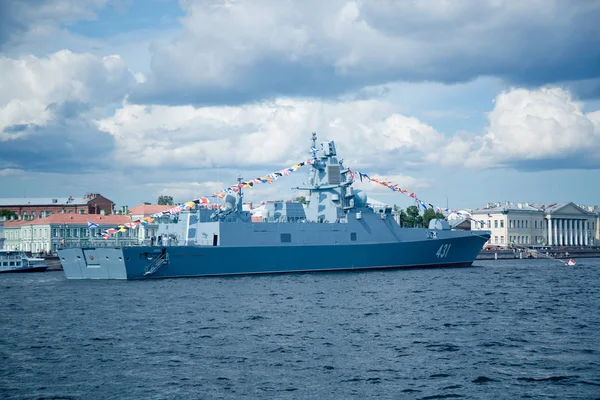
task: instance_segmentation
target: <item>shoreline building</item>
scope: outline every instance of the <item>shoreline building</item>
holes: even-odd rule
[[[536,205],[528,203],[518,203],[507,202],[503,203],[489,203],[483,208],[472,211],[471,230],[490,230],[492,234],[486,246],[508,247],[512,245],[525,246],[590,246],[595,245],[600,241],[598,228],[599,216],[594,207],[581,207],[572,202],[555,203],[548,205]]]
[[[71,214],[55,214],[47,217],[30,220],[13,220],[4,222],[4,249],[30,252],[35,253],[43,252],[48,253],[55,253],[60,246],[104,245],[104,239],[99,235],[103,230],[132,222],[129,217],[121,215],[105,215],[93,214],[89,215]],[[130,230],[119,234],[119,240],[126,242],[134,239]],[[98,225],[89,229],[88,221]]]
[[[145,203],[143,204],[132,208],[128,210],[127,214],[131,221],[141,220],[154,214],[166,211],[173,207],[173,205],[162,205]],[[150,241],[151,237],[157,237],[158,223],[160,221],[154,221],[144,226],[138,226],[137,237],[140,241]]]
[[[72,196],[61,198],[0,198],[0,210],[7,210],[15,212],[18,220],[30,220],[47,217],[54,214],[96,214],[105,215],[112,214],[114,209],[115,203],[101,195],[96,193],[89,193],[80,198],[75,198]]]

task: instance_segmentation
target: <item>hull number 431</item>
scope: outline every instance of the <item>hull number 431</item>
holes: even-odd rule
[[[436,253],[437,258],[444,258],[448,255],[451,245],[452,244],[442,244]]]

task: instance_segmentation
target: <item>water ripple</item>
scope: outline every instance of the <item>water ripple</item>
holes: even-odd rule
[[[5,305],[0,316],[0,397],[10,399],[109,399],[132,398],[157,399],[205,398],[350,399],[551,398],[588,399],[598,397],[600,306],[600,260],[591,259],[569,270],[541,260],[479,262],[477,267],[355,273],[309,274],[119,282],[91,281],[66,281],[61,272],[0,276],[0,304]]]

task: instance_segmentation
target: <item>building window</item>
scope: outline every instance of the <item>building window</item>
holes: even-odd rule
[[[504,220],[500,220],[500,228],[504,228]]]
[[[279,236],[281,237],[281,242],[284,243],[290,243],[291,241],[291,234],[289,233],[283,233]]]
[[[528,228],[528,221],[527,220],[523,221],[525,222],[525,228]]]
[[[509,223],[509,228],[514,228],[514,220],[510,220]]]
[[[500,243],[503,244],[504,244],[504,236],[501,236],[500,239]]]
[[[537,221],[534,221],[534,228],[537,229]]]
[[[498,228],[498,220],[494,220],[494,228]]]
[[[498,236],[494,236],[494,243],[497,244],[498,244]]]

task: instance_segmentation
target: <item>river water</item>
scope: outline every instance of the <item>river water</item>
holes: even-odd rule
[[[142,281],[66,281],[62,272],[0,275],[0,397],[4,399],[329,399],[368,398],[391,399],[589,399],[600,398],[600,259],[579,259],[577,265],[569,268],[553,260],[478,261],[474,267],[337,273],[324,273]]]

